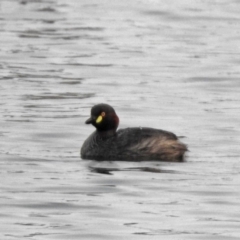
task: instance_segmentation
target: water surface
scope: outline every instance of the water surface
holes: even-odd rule
[[[1,115],[0,140],[1,188],[0,201],[1,205],[0,232],[1,239],[131,239],[231,239],[239,239],[240,234],[239,189],[240,182],[239,117],[240,87],[239,52],[240,2],[231,0],[203,1],[184,0],[180,2],[151,0],[115,1],[66,1],[58,0],[14,1],[2,0],[0,4],[0,45]],[[141,162],[98,162],[81,160],[79,154],[80,146],[94,128],[83,123],[89,115],[91,106],[102,101],[114,106],[120,118],[120,127],[137,126],[155,127],[171,131],[180,136],[186,136],[181,140],[188,144],[190,150],[185,163]]]

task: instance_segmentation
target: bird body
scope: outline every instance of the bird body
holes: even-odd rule
[[[91,116],[86,122],[88,124],[90,123],[96,127],[96,129],[85,141],[81,149],[81,156],[83,159],[102,160],[111,160],[134,161],[154,160],[159,161],[184,161],[184,154],[187,150],[186,145],[180,142],[175,134],[170,132],[158,129],[136,127],[117,130],[119,120],[113,108],[106,104],[99,104],[92,107]]]

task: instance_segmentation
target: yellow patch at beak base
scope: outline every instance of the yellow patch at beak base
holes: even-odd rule
[[[99,118],[96,119],[96,123],[100,123],[102,120],[103,119],[101,115],[97,117]]]

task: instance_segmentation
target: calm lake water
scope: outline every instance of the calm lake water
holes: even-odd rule
[[[239,123],[240,91],[240,1],[230,0],[207,1],[141,0],[124,1],[88,0],[75,1],[51,0],[0,0],[0,76],[1,84],[0,121],[0,192],[0,239],[6,240],[25,239],[42,240],[59,239],[144,239],[191,240],[200,239],[217,240],[240,239],[240,127]],[[107,162],[83,161],[79,155],[81,145],[94,129],[84,124],[93,105],[102,102],[109,103],[115,108],[120,118],[120,127],[143,126],[164,129],[186,137],[182,139],[190,149],[185,163],[139,162]]]

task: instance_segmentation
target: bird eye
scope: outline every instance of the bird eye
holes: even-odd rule
[[[96,120],[96,123],[101,123],[103,119],[104,116],[106,115],[105,112],[101,112],[101,113]]]

